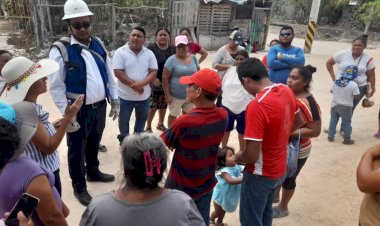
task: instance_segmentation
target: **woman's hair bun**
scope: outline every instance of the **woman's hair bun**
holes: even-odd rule
[[[368,37],[368,35],[367,34],[363,34],[362,37],[367,39]]]
[[[312,73],[313,73],[317,71],[316,67],[315,67],[311,65],[308,65],[304,67],[306,68]]]

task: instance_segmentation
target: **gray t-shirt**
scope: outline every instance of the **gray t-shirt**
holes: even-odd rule
[[[112,192],[101,195],[93,199],[83,214],[80,222],[80,226],[119,226],[123,225],[134,226],[190,226],[206,226],[193,200],[186,194],[180,191],[169,189],[165,194],[152,201],[141,203],[135,203],[118,200]]]
[[[183,100],[186,99],[186,89],[187,85],[184,85],[179,82],[180,77],[185,76],[189,76],[193,74],[197,71],[197,67],[198,63],[196,58],[192,56],[192,60],[190,65],[184,65],[177,59],[175,55],[169,57],[166,62],[164,67],[172,73],[170,80],[170,84],[169,89],[171,95],[175,98]]]

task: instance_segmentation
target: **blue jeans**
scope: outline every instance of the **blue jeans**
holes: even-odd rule
[[[330,118],[330,123],[328,131],[328,137],[333,138],[334,138],[336,131],[336,126],[340,116],[342,119],[342,130],[344,134],[344,140],[350,140],[351,138],[352,129],[351,124],[351,120],[353,112],[353,108],[349,106],[337,105],[333,107],[332,107],[330,111],[331,115]]]
[[[194,199],[194,201],[201,215],[205,222],[206,226],[209,226],[210,214],[210,208],[212,196],[212,191],[209,192],[196,199]]]
[[[276,190],[277,187],[281,186],[285,179],[285,175],[278,179],[271,179],[263,176],[255,175],[250,173],[244,172],[243,180],[241,186],[240,213],[240,221],[242,226],[272,226],[272,203],[275,196]]]
[[[125,137],[129,135],[129,124],[131,115],[133,110],[135,110],[135,120],[134,133],[140,133],[144,132],[144,129],[147,118],[148,118],[149,108],[150,103],[149,98],[145,100],[141,101],[133,101],[125,100],[120,98],[120,107],[119,124],[119,128],[120,134],[118,135],[118,139],[121,145]]]

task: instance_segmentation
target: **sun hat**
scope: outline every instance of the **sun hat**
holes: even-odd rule
[[[6,83],[4,87],[0,92],[0,101],[4,102],[8,104],[12,104],[23,101],[31,85],[40,79],[50,75],[56,72],[59,68],[59,64],[53,60],[47,59],[43,59],[36,63],[24,57],[15,57],[8,62],[2,69],[1,73],[4,78]]]
[[[16,125],[19,135],[21,139],[19,147],[15,152],[12,159],[16,158],[22,154],[26,145],[31,140],[35,133],[37,129],[38,123],[38,115],[35,107],[33,103],[25,101],[22,101],[11,106],[4,103],[0,102],[0,116],[7,120]]]
[[[238,45],[242,45],[243,43],[243,36],[241,32],[237,30],[235,30],[230,34],[229,38],[234,41],[234,43]]]
[[[214,94],[218,94],[220,90],[221,86],[221,80],[218,74],[214,70],[208,69],[207,68],[198,71],[192,75],[190,76],[184,76],[180,77],[180,83],[185,84],[195,84],[205,90],[209,92]]]
[[[175,44],[176,48],[179,44],[183,44],[187,45],[188,44],[188,40],[187,36],[183,35],[178,35],[180,36],[176,36],[175,39]]]

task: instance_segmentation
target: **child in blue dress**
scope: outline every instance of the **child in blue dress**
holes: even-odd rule
[[[214,225],[217,226],[226,226],[228,225],[223,223],[223,219],[226,212],[231,212],[235,211],[239,202],[242,178],[242,166],[238,165],[235,160],[235,153],[233,148],[225,146],[218,152],[217,158],[218,170],[216,175],[218,182],[213,191],[212,199],[213,197],[214,210],[211,215],[210,220],[210,226]]]

